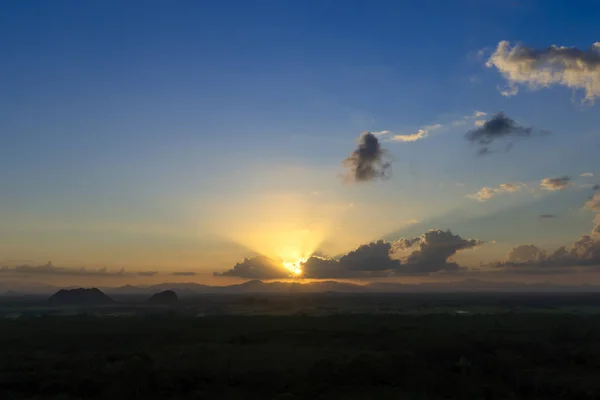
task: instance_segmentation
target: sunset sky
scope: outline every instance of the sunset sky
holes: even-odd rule
[[[389,279],[397,281],[455,276],[501,276],[505,279],[600,283],[600,186],[600,69],[599,2],[526,0],[386,1],[32,1],[0,1],[0,267],[0,280],[28,279],[128,283],[183,280],[222,284],[255,278]]]

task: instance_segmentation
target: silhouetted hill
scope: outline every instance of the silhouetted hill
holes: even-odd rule
[[[155,294],[147,301],[152,304],[169,305],[177,304],[178,300],[177,294],[174,291],[170,290],[166,290]]]
[[[152,294],[169,290],[176,292],[179,298],[203,294],[255,294],[264,293],[268,294],[303,293],[407,293],[426,292],[535,292],[539,293],[564,292],[600,292],[600,286],[592,285],[564,285],[540,283],[531,284],[512,282],[497,282],[473,279],[451,282],[429,282],[410,284],[395,282],[376,282],[364,285],[335,281],[329,281],[291,282],[251,280],[243,283],[224,286],[213,286],[195,283],[164,283],[153,285],[129,285],[113,288],[104,288],[105,292],[111,295],[140,295],[151,296]]]
[[[65,305],[104,305],[113,303],[112,299],[96,288],[87,289],[83,288],[79,288],[75,289],[61,289],[49,298],[49,301],[54,304]]]

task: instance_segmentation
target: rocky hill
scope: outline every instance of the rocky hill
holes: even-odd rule
[[[178,303],[178,296],[174,291],[170,290],[166,290],[155,294],[147,301],[152,304],[163,305],[172,305]]]
[[[113,300],[97,288],[79,288],[75,289],[61,289],[49,298],[49,302],[53,304],[60,305],[104,305],[113,303]]]

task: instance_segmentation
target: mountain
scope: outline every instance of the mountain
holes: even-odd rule
[[[177,303],[178,299],[177,295],[174,291],[170,290],[166,290],[155,294],[148,300],[148,303],[156,305],[172,305]]]
[[[87,289],[83,288],[79,288],[77,289],[61,289],[49,298],[49,302],[58,305],[104,305],[113,303],[112,299],[96,288]]]
[[[394,282],[375,282],[363,285],[337,281],[312,281],[308,282],[296,281],[271,281],[251,280],[243,283],[226,286],[212,286],[203,284],[186,282],[181,283],[173,282],[168,282],[152,285],[130,285],[102,288],[102,292],[115,296],[136,295],[149,297],[153,294],[170,290],[177,293],[178,298],[206,294],[255,294],[316,293],[324,292],[331,293],[403,293],[426,292],[580,292],[600,292],[600,285],[566,285],[543,283],[537,283],[499,282],[475,279],[466,279],[452,282],[432,282],[409,284]],[[22,282],[6,282],[0,282],[0,292],[15,291],[20,295],[39,294],[49,294],[59,289],[57,287],[30,282],[26,285]]]

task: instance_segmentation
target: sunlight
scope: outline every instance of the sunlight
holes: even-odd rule
[[[305,261],[306,263],[306,259],[302,257],[297,260],[297,261],[293,262],[283,261],[283,265],[286,269],[290,271],[293,276],[296,277],[300,276],[302,274],[302,270],[301,266]]]
[[[255,196],[249,196],[243,206],[234,207],[223,210],[218,215],[228,216],[215,225],[223,228],[222,235],[256,253],[261,254],[281,262],[282,267],[290,271],[292,276],[301,275],[300,262],[310,257],[315,251],[322,250],[323,243],[332,236],[333,228],[339,219],[339,214],[344,211],[336,206],[338,204],[327,204],[315,203],[300,195],[280,193],[263,193]]]

